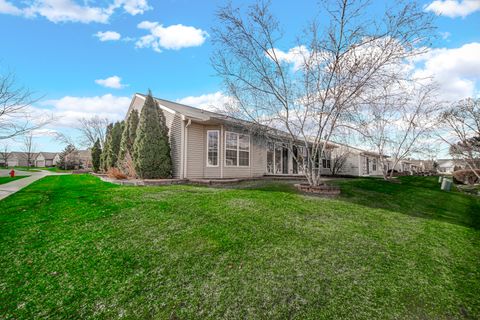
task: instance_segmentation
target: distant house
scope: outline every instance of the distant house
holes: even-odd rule
[[[73,166],[77,169],[87,169],[92,168],[91,150],[87,149],[88,150],[75,150],[69,154],[65,156],[65,161],[73,164]]]
[[[11,151],[7,157],[7,162],[0,154],[0,166],[5,166],[5,162],[8,167],[15,167],[19,166],[24,167],[30,166],[31,167],[45,167],[54,166],[59,160],[59,153],[46,152],[32,153],[31,156],[30,163],[28,163],[28,156],[26,152]]]
[[[27,155],[27,154],[23,152],[19,152],[13,151],[14,152],[10,152],[7,162],[7,164],[9,167],[20,166],[28,166]]]
[[[0,167],[3,167],[7,166],[7,160],[9,156],[9,152],[7,155],[6,160],[3,153],[0,153]]]
[[[341,175],[360,176],[382,176],[382,171],[380,159],[380,155],[377,153],[346,145],[332,142],[333,147],[328,155],[328,161],[327,161],[329,172],[321,172],[324,174],[328,174],[332,172],[332,167],[336,165],[335,162],[344,159],[340,168],[337,173]]]
[[[59,154],[54,152],[39,152],[35,160],[35,166],[38,167],[50,167],[54,166],[59,162],[60,158]]]
[[[437,162],[438,165],[437,170],[440,173],[445,173],[450,174],[454,172],[456,170],[465,169],[465,165],[454,159],[438,159]]]

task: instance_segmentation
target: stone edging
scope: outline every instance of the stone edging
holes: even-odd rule
[[[307,184],[295,184],[294,186],[298,189],[303,192],[318,194],[323,195],[327,195],[332,196],[341,194],[340,193],[340,188],[337,186],[325,185],[315,186],[311,186]]]

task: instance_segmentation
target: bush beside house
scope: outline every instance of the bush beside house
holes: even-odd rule
[[[91,151],[92,155],[92,164],[94,172],[98,172],[100,169],[101,161],[101,157],[102,151],[100,141],[101,140],[97,139]]]
[[[139,177],[144,179],[163,178],[170,178],[172,173],[172,165],[170,153],[170,147],[168,135],[168,129],[165,122],[165,118],[157,103],[149,92],[141,112],[135,140],[133,147],[133,157],[135,169]]]
[[[126,121],[108,125],[107,127],[103,151],[100,149],[100,154],[96,153],[98,149],[94,145],[95,153],[92,149],[92,156],[98,157],[98,166],[100,171],[105,172],[110,176],[119,179],[128,177],[133,178],[138,177],[144,179],[170,178],[172,174],[172,162],[170,152],[170,143],[164,114],[149,92],[140,114],[135,110],[131,111]]]

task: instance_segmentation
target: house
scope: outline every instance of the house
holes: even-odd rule
[[[75,150],[65,156],[65,161],[73,164],[74,167],[78,169],[85,169],[92,168],[91,149],[86,149],[88,150]]]
[[[250,123],[224,115],[161,99],[155,98],[166,119],[166,124],[169,129],[169,134],[173,167],[173,177],[183,179],[213,179],[258,177],[266,175],[303,175],[302,167],[295,159],[305,159],[307,151],[303,145],[291,146],[288,138],[280,133],[273,137],[251,133],[248,129]],[[344,166],[339,174],[360,176],[381,175],[382,173],[379,163],[379,155],[374,153],[344,145],[330,143],[318,159],[318,169],[324,174],[331,174],[333,164],[332,160],[341,152],[348,151]],[[134,94],[127,115],[134,109],[140,113],[145,101],[146,96],[141,94]]]
[[[7,166],[7,160],[9,156],[9,153],[6,154],[6,158],[4,153],[0,153],[0,167],[3,167]]]
[[[60,157],[58,153],[52,152],[39,152],[36,158],[35,159],[35,166],[38,167],[50,167],[54,166],[60,161]]]
[[[438,159],[437,162],[438,166],[437,167],[437,171],[440,173],[445,173],[450,174],[457,170],[464,169],[465,165],[460,163],[458,160],[452,159]]]
[[[28,158],[27,154],[24,152],[18,152],[14,151],[10,153],[8,157],[7,164],[9,167],[20,166],[25,166],[25,167],[29,166],[29,164],[27,160]],[[36,154],[32,154],[31,160],[30,161],[30,165],[33,166],[34,164],[34,160],[36,156]]]
[[[378,153],[368,151],[358,148],[338,143],[332,143],[335,147],[332,151],[331,156],[332,166],[335,166],[335,162],[344,159],[339,170],[336,173],[340,175],[361,176],[382,176],[382,171],[380,157]]]

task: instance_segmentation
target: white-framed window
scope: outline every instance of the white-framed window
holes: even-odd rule
[[[250,136],[246,134],[243,134],[226,131],[225,136],[225,166],[230,167],[234,166],[248,167],[250,159]]]
[[[375,158],[373,158],[372,163],[372,170],[375,171],[377,170],[377,159]]]
[[[322,167],[325,168],[331,168],[331,164],[330,153],[328,152],[322,151]]]
[[[219,161],[219,130],[208,130],[207,133],[207,167],[218,167]]]

